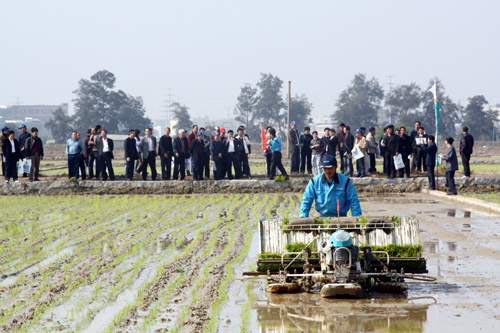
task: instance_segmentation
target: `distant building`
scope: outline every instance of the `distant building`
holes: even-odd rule
[[[67,114],[68,112],[68,103],[64,103],[59,105],[20,105],[4,106],[0,107],[0,125],[9,127],[10,128],[16,128],[21,124],[25,124],[29,127],[38,127],[41,136],[46,137],[50,136],[50,131],[45,127],[45,123],[49,121],[56,110],[60,108]]]

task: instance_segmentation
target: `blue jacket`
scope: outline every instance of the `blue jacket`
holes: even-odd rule
[[[269,144],[270,150],[273,152],[281,152],[281,141],[277,138],[276,137],[272,139]]]
[[[323,173],[316,176],[310,180],[304,192],[300,210],[300,217],[308,217],[313,201],[315,202],[315,207],[322,217],[337,217],[337,200],[340,200],[340,216],[346,216],[350,208],[352,216],[360,216],[362,213],[356,190],[352,182],[347,176],[337,173],[333,183],[329,185]]]
[[[67,155],[74,155],[82,153],[83,149],[83,147],[80,141],[78,140],[75,141],[71,138],[69,138],[66,143],[66,151]]]

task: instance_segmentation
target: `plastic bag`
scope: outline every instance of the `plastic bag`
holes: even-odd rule
[[[405,167],[402,156],[403,155],[399,154],[393,157],[395,168],[397,170],[403,169]]]

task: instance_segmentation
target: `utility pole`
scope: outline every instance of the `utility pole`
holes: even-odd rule
[[[290,140],[289,134],[290,132],[290,128],[291,108],[292,103],[291,90],[291,82],[289,79],[288,84],[288,103],[287,122],[286,131],[287,145],[286,143],[287,150],[287,154],[286,155],[288,159],[290,155],[290,148],[289,150]]]

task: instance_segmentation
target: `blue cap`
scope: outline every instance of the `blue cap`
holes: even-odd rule
[[[321,161],[321,167],[324,168],[330,168],[335,167],[337,166],[337,162],[335,158],[332,156],[328,154],[324,155]]]
[[[28,127],[24,124],[22,124],[17,128],[20,129],[24,129],[22,128],[26,129]]]
[[[2,132],[5,132],[9,130],[9,128],[7,127],[3,127],[2,130]]]

